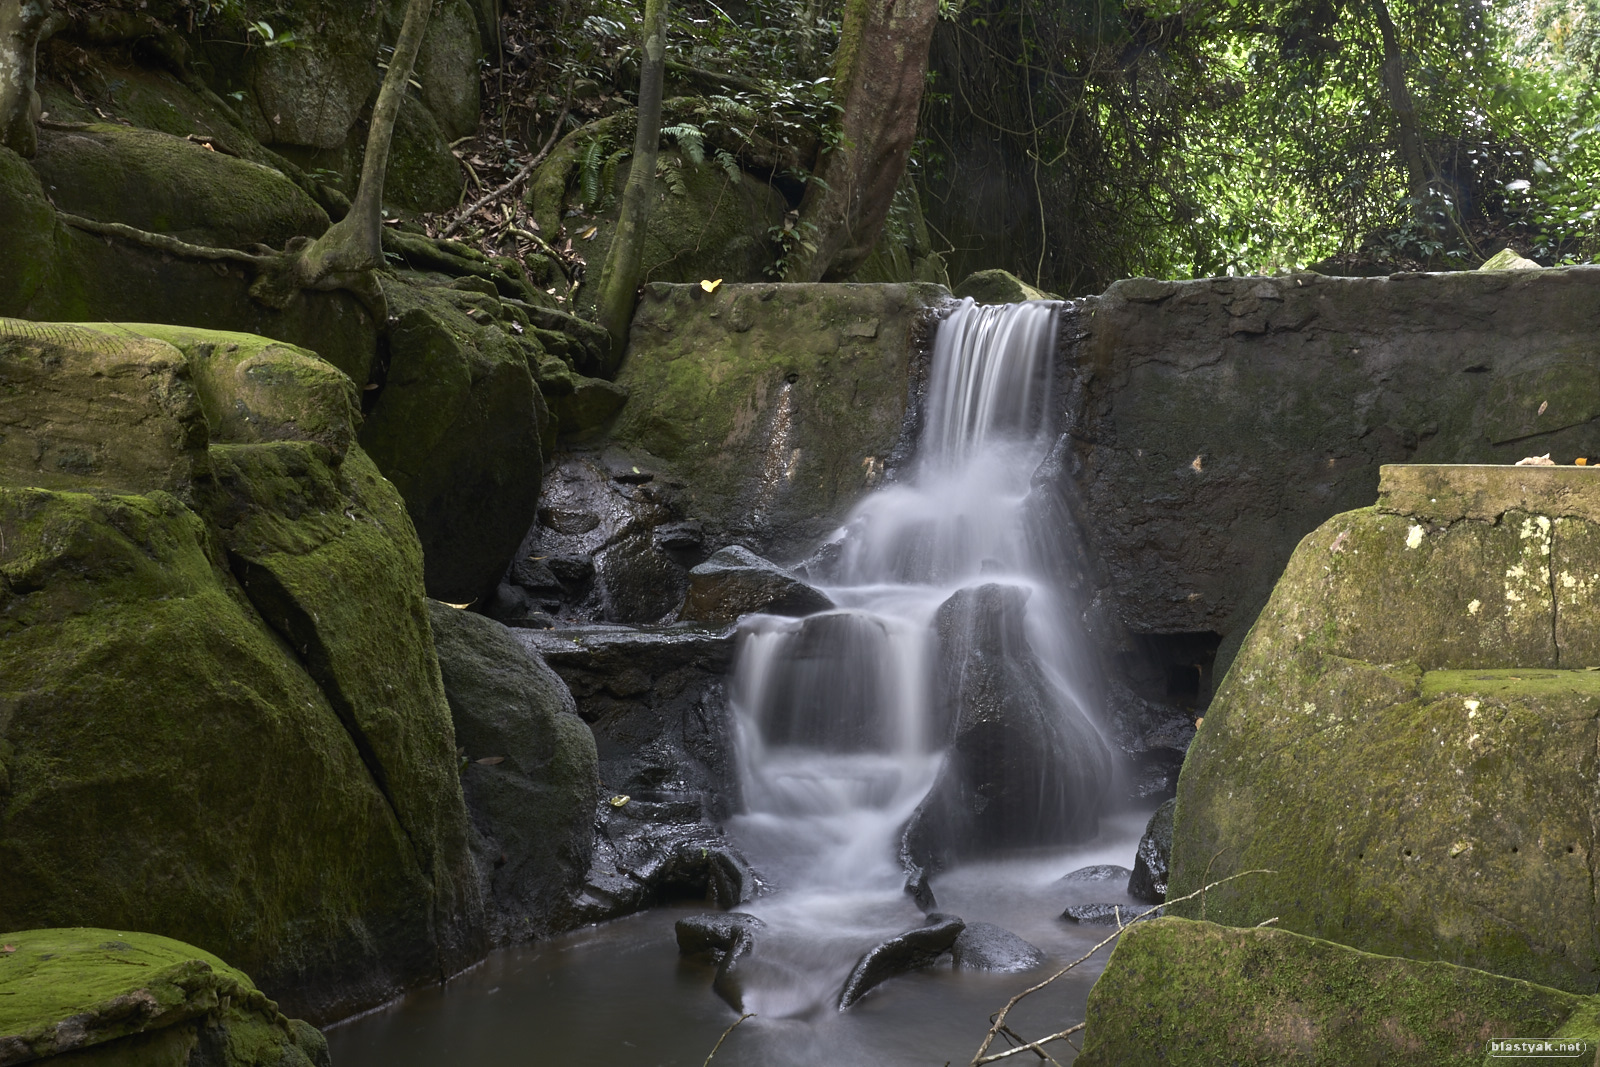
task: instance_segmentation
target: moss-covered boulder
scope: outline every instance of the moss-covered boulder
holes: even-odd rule
[[[469,602],[491,593],[534,520],[542,477],[541,437],[549,416],[529,366],[530,351],[483,313],[463,311],[457,290],[422,286],[394,286],[386,288],[395,320],[389,330],[387,377],[360,434],[361,444],[403,496],[422,543],[428,595],[452,603]]]
[[[1593,588],[1600,575],[1600,472],[1574,467],[1384,467],[1379,506],[1336,516],[1303,540],[1209,709],[1182,771],[1176,811],[1170,895],[1181,896],[1224,874],[1258,868],[1277,872],[1239,879],[1207,893],[1203,914],[1220,922],[1247,926],[1275,916],[1288,929],[1387,954],[1448,961],[1580,993],[1600,989],[1600,911],[1591,871],[1600,805],[1594,785],[1600,722],[1600,649],[1593,635]],[[1200,915],[1199,901],[1178,906],[1180,914]]]
[[[936,285],[839,285],[724,284],[709,294],[699,285],[650,285],[639,302],[619,382],[632,394],[616,421],[610,439],[625,448],[648,454],[650,466],[664,467],[685,484],[683,505],[690,517],[705,522],[710,544],[741,543],[774,560],[806,552],[838,523],[861,495],[878,483],[902,436],[909,398],[924,369],[922,344],[947,293]]]
[[[327,213],[281,172],[169,133],[103,123],[68,131],[43,131],[34,165],[58,209],[95,220],[124,223],[140,229],[167,234],[190,243],[248,249],[259,243],[281,248],[291,236],[317,237],[330,225]]]
[[[1024,282],[1014,274],[1000,269],[990,269],[971,273],[953,288],[953,295],[959,298],[970,298],[981,304],[999,304],[1041,300],[1058,299],[1055,295],[1044,292]]]
[[[67,928],[0,932],[0,1062],[153,1067],[324,1067],[330,1063],[325,1038],[311,1025],[282,1016],[276,1004],[255,988],[248,976],[204,950],[158,935],[97,928]]]
[[[1246,1067],[1279,1067],[1284,1064],[1409,1065],[1416,1067],[1473,1067],[1502,1060],[1485,1059],[1489,1040],[1499,1038],[1596,1037],[1594,999],[1449,964],[1380,956],[1282,930],[1233,928],[1164,917],[1133,926],[1122,934],[1103,973],[1090,993],[1080,1067],[1148,1066],[1213,1067],[1221,1062]]]
[[[578,717],[573,697],[560,677],[499,622],[434,601],[429,604],[433,632],[458,747],[463,754],[462,786],[475,832],[474,842],[493,939],[502,943],[522,941],[557,930],[571,911],[571,898],[582,885],[593,851],[593,819],[600,791],[595,740],[589,726]]]
[[[303,292],[286,310],[272,310],[252,301],[248,294],[251,277],[239,267],[175,258],[146,247],[77,230],[59,220],[37,172],[16,154],[0,147],[0,231],[27,255],[0,256],[0,315],[42,321],[157,321],[251,333],[316,347],[318,354],[360,383],[366,382],[377,345],[378,324],[354,297],[344,292]],[[248,220],[251,208],[235,203],[223,217]],[[106,200],[118,213],[99,221],[124,221],[122,201]],[[198,145],[186,145],[181,151],[206,153]],[[187,216],[196,225],[210,225],[196,216]]]
[[[0,324],[9,362],[52,363],[93,380],[98,352],[166,347],[169,389],[205,414],[204,468],[186,485],[163,485],[164,463],[150,464],[145,488],[127,463],[99,486],[93,469],[56,488],[37,487],[38,465],[0,460],[0,755],[0,927],[91,925],[149,930],[188,941],[247,966],[267,990],[310,1019],[333,1019],[465,966],[482,950],[481,911],[459,788],[449,714],[432,651],[418,547],[402,502],[354,444],[353,385],[334,386],[305,353],[252,338],[150,327],[177,345],[138,335],[139,328],[58,326],[42,341],[34,324]],[[149,378],[100,376],[100,388],[122,390],[122,404],[83,405],[79,435],[114,453],[130,432],[125,412],[152,391]],[[27,381],[0,392],[1,401],[25,409],[40,389]],[[261,386],[282,382],[276,403],[262,401]]]

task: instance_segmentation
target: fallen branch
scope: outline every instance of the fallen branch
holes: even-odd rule
[[[744,1013],[724,1031],[703,1063],[702,1067],[709,1065],[711,1061],[726,1039],[742,1022],[751,1017],[755,1017],[755,1013]]]
[[[993,1054],[975,1062],[981,1064],[991,1063],[1018,1054],[1029,1051],[1033,1051],[1042,1058],[1047,1059],[1052,1063],[1058,1063],[1053,1058],[1043,1051],[1042,1046],[1047,1042],[1064,1039],[1072,1034],[1084,1030],[1086,1022],[1080,1022],[1065,1030],[997,1054]]]
[[[460,213],[440,234],[440,238],[449,238],[475,213],[488,204],[509,192],[526,179],[537,166],[547,157],[557,140],[570,109],[571,95],[571,84],[569,80],[567,96],[562,110],[546,142],[539,152],[510,179],[499,187],[481,197]]]
[[[1029,1049],[1040,1050],[1036,1047],[1053,1040],[1062,1039],[1086,1025],[1082,1023],[1065,1031],[1002,1053],[986,1055],[994,1040],[1005,1027],[1005,1020],[1011,1010],[1024,998],[1046,987],[1092,957],[1099,950],[1114,941],[1129,927],[1170,905],[1187,901],[1201,896],[1209,890],[1238,878],[1260,873],[1275,874],[1276,870],[1256,869],[1235,874],[1205,886],[1191,893],[1148,909],[1137,916],[1126,926],[1120,925],[1116,931],[1093,947],[1082,956],[1051,976],[1013,996],[993,1018],[991,1026],[978,1050],[970,1062],[968,1067],[978,1067]]]

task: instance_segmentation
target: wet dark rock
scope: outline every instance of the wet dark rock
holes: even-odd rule
[[[953,743],[943,771],[905,830],[903,848],[913,863],[934,871],[958,859],[1007,848],[1082,840],[1095,832],[1106,786],[1112,779],[1112,751],[1085,713],[1050,685],[1024,632],[1026,590],[1014,586],[990,584],[961,590],[940,607],[936,616],[941,677],[934,690],[947,695]]]
[[[547,507],[539,509],[538,518],[540,524],[562,534],[579,534],[588,532],[600,525],[600,517],[591,512],[568,508]]]
[[[548,556],[544,561],[564,589],[570,593],[581,590],[584,585],[592,580],[594,575],[594,566],[592,560],[581,556]]]
[[[536,598],[521,586],[502,581],[497,587],[494,594],[482,608],[482,614],[504,625],[517,628],[548,629],[555,625],[555,620],[547,609],[555,605],[547,598]]]
[[[533,596],[549,595],[559,598],[563,592],[561,583],[546,561],[539,559],[526,559],[513,562],[508,575],[511,582],[521,587]]]
[[[927,924],[907,931],[884,941],[864,954],[852,970],[841,990],[838,1006],[841,1011],[848,1009],[874,987],[892,978],[929,966],[950,949],[965,928],[965,923],[957,917],[934,913],[927,916]]]
[[[1130,800],[1139,801],[1169,800],[1176,796],[1178,780],[1184,762],[1184,752],[1171,747],[1157,747],[1138,753],[1133,757],[1129,782],[1128,796]]]
[[[473,853],[482,883],[490,934],[498,945],[549,934],[563,926],[570,899],[582,884],[593,851],[592,814],[599,792],[594,738],[578,716],[572,696],[559,677],[500,623],[430,600],[429,615],[457,745],[465,757],[461,785],[473,831]]]
[[[755,944],[752,930],[747,927],[741,927],[733,933],[731,942],[721,957],[712,985],[712,990],[736,1011],[744,1013],[745,970],[744,961],[751,955]]]
[[[1088,884],[1102,882],[1125,884],[1131,872],[1128,868],[1110,864],[1101,864],[1088,866],[1072,871],[1058,880],[1057,885],[1078,884]]]
[[[732,751],[732,726],[723,682],[733,658],[733,636],[680,626],[649,631],[617,626],[588,626],[547,631],[517,630],[524,645],[540,653],[572,690],[579,714],[594,730],[604,794],[630,798],[618,807],[601,803],[595,825],[595,854],[578,907],[584,922],[617,917],[668,899],[702,898],[727,909],[751,898],[760,889],[757,879],[714,822],[729,815],[739,796]]]
[[[763,929],[766,923],[756,916],[741,912],[696,914],[677,920],[674,927],[677,944],[681,955],[706,955],[720,960],[734,945],[738,935]]]
[[[1007,930],[991,923],[977,922],[966,925],[951,947],[952,961],[955,969],[1011,973],[1033,969],[1044,962],[1044,953],[1035,946]]]
[[[927,870],[913,864],[908,864],[908,870],[904,891],[913,901],[919,909],[925,913],[933,912],[938,907]]]
[[[1173,818],[1176,800],[1172,799],[1162,804],[1152,816],[1138,846],[1134,867],[1128,882],[1128,893],[1137,899],[1154,903],[1165,902],[1168,885],[1173,833]]]
[[[711,623],[731,622],[746,614],[758,612],[781,615],[803,616],[831,609],[835,605],[825,594],[794,577],[785,570],[737,544],[720,550],[690,571],[687,597],[681,615],[684,620]]]
[[[690,521],[689,522],[669,523],[656,527],[653,533],[653,542],[657,548],[669,551],[686,551],[700,548],[704,540],[703,523]]]
[[[1116,925],[1120,922],[1125,925],[1137,920],[1149,908],[1139,905],[1104,903],[1088,903],[1068,906],[1062,913],[1061,918],[1085,925]],[[1161,916],[1161,909],[1157,908],[1153,914],[1144,918],[1154,918]]]

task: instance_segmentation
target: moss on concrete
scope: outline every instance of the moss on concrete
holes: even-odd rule
[[[724,285],[709,294],[697,285],[648,285],[636,313],[619,381],[632,394],[611,432],[614,443],[651,454],[684,481],[687,511],[715,527],[720,538],[740,539],[767,556],[803,551],[836,525],[859,496],[875,485],[901,436],[909,389],[921,373],[915,340],[928,312],[948,295],[932,285]]]
[[[1592,999],[1453,965],[1375,955],[1281,930],[1229,928],[1170,917],[1134,926],[1122,935],[1103,973],[1090,993],[1081,1067],[1137,1065],[1272,1067],[1293,1063],[1349,1065],[1405,1064],[1417,1067],[1474,1067],[1485,1062],[1486,1042],[1493,1037],[1554,1037],[1572,1021],[1582,1026],[1595,1010]]]
[[[1179,787],[1171,893],[1179,896],[1223,875],[1262,867],[1279,873],[1241,878],[1175,910],[1240,926],[1277,916],[1286,928],[1378,952],[1459,963],[1579,993],[1600,989],[1600,911],[1591,870],[1600,799],[1594,787],[1600,715],[1600,672],[1589,592],[1600,569],[1600,530],[1585,518],[1550,518],[1571,500],[1564,477],[1545,478],[1543,497],[1517,468],[1467,468],[1461,482],[1417,497],[1438,519],[1370,508],[1337,516],[1304,539],[1229,671],[1189,752]],[[1500,499],[1488,518],[1450,517],[1438,509]]]

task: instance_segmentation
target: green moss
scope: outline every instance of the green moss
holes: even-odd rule
[[[205,469],[206,424],[189,383],[189,368],[181,353],[162,341],[140,338],[111,339],[91,328],[0,319],[0,421],[8,430],[0,439],[0,480],[49,488],[184,489]]]
[[[88,928],[0,932],[0,1049],[11,1061],[20,1049],[61,1064],[183,1067],[203,1042],[219,1067],[308,1067],[314,1058],[326,1058],[326,1043],[313,1028],[284,1018],[248,977],[210,953],[171,939],[145,933]]]
[[[419,102],[408,96],[403,99],[396,124],[389,163],[384,186],[386,202],[414,211],[444,211],[456,206],[461,197],[465,178],[461,165],[452,152],[433,115]]]
[[[911,340],[920,316],[946,294],[942,287],[920,286],[725,284],[709,295],[698,286],[648,286],[636,312],[628,351],[617,381],[631,393],[610,435],[617,444],[651,453],[685,482],[690,512],[711,522],[741,522],[748,531],[772,532],[782,540],[774,552],[802,551],[810,539],[825,534],[881,475],[883,462],[899,440],[910,378],[919,372]]]
[[[8,246],[15,253],[0,257],[0,314],[12,314],[31,303],[36,293],[51,282],[57,268],[57,248],[55,215],[36,174],[22,158],[8,148],[0,148],[0,233],[5,233]]]
[[[1498,1037],[1552,1037],[1572,1020],[1592,1018],[1594,1001],[1550,988],[1451,965],[1375,955],[1281,930],[1239,929],[1166,918],[1129,928],[1121,937],[1089,1000],[1081,1067],[1163,1064],[1208,1067],[1223,1062],[1246,1067],[1302,1063],[1364,1065],[1403,1063],[1420,1067],[1475,1067],[1484,1062],[1486,1040]]]
[[[1600,674],[1556,667],[1562,611],[1586,609],[1576,588],[1558,602],[1550,588],[1576,569],[1588,580],[1590,527],[1510,510],[1496,523],[1464,519],[1441,528],[1369,509],[1337,516],[1303,541],[1220,688],[1188,755],[1179,788],[1171,892],[1176,897],[1233,872],[1268,868],[1276,874],[1247,876],[1175,909],[1180,914],[1247,926],[1275,916],[1289,929],[1379,952],[1459,963],[1580,993],[1600,989],[1600,916],[1590,866],[1600,803],[1594,791]],[[1587,635],[1566,638],[1575,658]]]
[[[993,269],[975,272],[963,279],[953,290],[953,295],[959,298],[969,297],[982,304],[998,304],[1037,300],[1056,299],[1055,295],[1045,293],[1029,285],[1005,270]]]
[[[413,849],[333,708],[284,642],[265,625],[225,566],[221,548],[200,518],[169,495],[109,496],[0,488],[0,736],[8,746],[9,794],[0,799],[0,927],[15,929],[83,924],[146,930],[181,939],[234,961],[293,1000],[297,1011],[328,1018],[440,970],[432,956],[431,880],[418,869]]]
[[[541,482],[542,464],[540,437],[549,419],[528,366],[527,352],[496,325],[479,325],[455,306],[448,291],[407,285],[388,290],[395,322],[390,329],[388,379],[361,432],[360,443],[405,500],[423,547],[428,594],[450,602],[469,602],[480,596],[498,579],[532,523]]]
[[[358,391],[350,376],[310,351],[256,335],[152,324],[118,325],[87,324],[87,328],[119,337],[144,336],[167,342],[183,353],[213,441],[232,443],[257,443],[278,440],[316,441],[341,458],[353,441],[360,421]]]
[[[280,247],[292,236],[318,237],[330,224],[326,213],[282,173],[260,164],[234,157],[171,134],[111,124],[97,124],[83,130],[44,132],[34,164],[59,209],[98,220],[123,222],[141,229],[165,233],[192,243],[247,248],[259,243]]]

